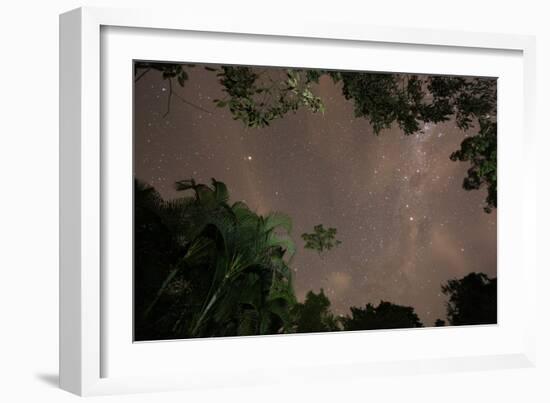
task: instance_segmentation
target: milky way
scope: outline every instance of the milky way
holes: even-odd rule
[[[294,270],[296,295],[301,301],[308,291],[323,288],[330,299],[334,313],[347,314],[350,306],[362,306],[384,300],[403,305],[413,306],[425,325],[433,325],[436,318],[444,318],[446,297],[441,294],[440,284],[452,278],[458,278],[474,271],[496,276],[496,211],[490,214],[483,212],[486,190],[465,191],[461,184],[469,164],[450,161],[449,156],[472,131],[464,133],[452,121],[436,125],[425,125],[420,133],[406,136],[396,127],[375,136],[366,118],[354,118],[353,104],[342,97],[340,87],[324,76],[314,90],[323,100],[326,107],[324,114],[301,110],[276,121],[268,128],[247,130],[241,122],[234,121],[227,110],[215,107],[211,100],[221,97],[221,87],[212,73],[195,66],[184,88],[175,89],[187,103],[176,97],[172,98],[170,113],[165,116],[168,98],[167,83],[157,71],[146,74],[135,84],[135,176],[153,186],[167,199],[180,196],[172,184],[178,180],[193,178],[199,182],[208,183],[212,177],[227,183],[232,201],[243,200],[260,215],[279,210],[293,219],[293,235],[298,251],[291,264]],[[321,257],[315,252],[304,249],[300,235],[320,223],[338,229],[337,237],[343,243]]]

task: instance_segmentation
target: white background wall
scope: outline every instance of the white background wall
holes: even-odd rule
[[[299,19],[306,15],[371,24],[530,34],[537,35],[538,92],[537,96],[539,160],[539,230],[537,235],[539,252],[539,298],[540,313],[538,353],[539,365],[534,369],[434,375],[368,378],[347,383],[305,385],[301,388],[270,387],[93,398],[102,401],[131,402],[260,401],[264,402],[299,401],[412,401],[479,402],[484,401],[537,402],[550,401],[549,298],[545,290],[549,283],[548,235],[542,228],[549,225],[549,192],[541,187],[548,183],[548,152],[550,132],[546,120],[550,106],[548,99],[550,64],[550,12],[544,8],[545,1],[416,0],[358,1],[263,1],[207,0],[196,2],[151,0],[89,1],[8,0],[0,4],[0,182],[2,190],[0,194],[0,400],[7,402],[59,402],[76,401],[75,397],[57,389],[58,323],[58,62],[58,14],[81,5],[97,5],[123,7],[159,7],[169,12],[193,13],[202,10],[229,16],[233,13],[245,13],[278,20],[283,24],[290,19]]]

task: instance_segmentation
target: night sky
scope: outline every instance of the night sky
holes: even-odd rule
[[[176,97],[172,97],[170,113],[166,116],[169,86],[158,71],[150,71],[135,84],[135,143],[134,168],[136,177],[155,187],[166,200],[182,195],[174,190],[174,181],[191,178],[208,185],[212,177],[227,184],[232,202],[242,200],[260,215],[276,211],[288,214],[293,220],[293,235],[298,251],[292,262],[297,297],[301,302],[308,290],[324,289],[336,314],[348,314],[350,306],[363,306],[369,302],[376,304],[381,300],[414,307],[424,325],[431,326],[437,318],[445,318],[445,298],[439,286],[451,278],[459,278],[473,271],[496,276],[496,210],[489,214],[483,211],[486,190],[465,191],[461,185],[470,164],[450,161],[449,156],[472,131],[464,133],[451,121],[444,124],[424,126],[423,133],[404,136],[398,127],[375,136],[366,118],[354,118],[353,104],[341,95],[341,88],[325,76],[313,91],[323,99],[326,109],[325,113],[314,114],[304,109],[275,121],[269,128],[247,129],[242,122],[233,120],[228,110],[215,107],[211,100],[222,97],[221,87],[214,74],[198,66],[189,70],[189,79],[183,88],[174,88],[187,103]],[[321,257],[316,252],[303,249],[302,232],[313,232],[313,226],[323,223],[325,227],[336,227],[342,244]]]

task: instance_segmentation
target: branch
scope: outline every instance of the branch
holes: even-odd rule
[[[135,78],[134,83],[136,83],[138,81],[146,74],[151,70],[151,68],[147,68],[146,70],[141,73]]]
[[[164,119],[170,112],[171,102],[171,101],[173,93],[172,82],[172,77],[168,78],[169,88],[168,99],[167,106],[167,110],[163,116]]]
[[[212,112],[200,106],[186,100],[173,89],[172,81],[172,77],[168,78],[169,88],[168,96],[167,109],[163,116],[164,119],[171,111],[171,107],[172,97],[174,96],[180,100],[182,102],[203,112],[210,114],[212,114]]]
[[[174,91],[173,90],[173,95],[178,98],[182,102],[197,109],[209,114],[212,114],[212,112],[202,107],[184,99],[183,97]]]

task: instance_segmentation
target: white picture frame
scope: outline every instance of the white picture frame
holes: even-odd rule
[[[326,21],[304,20],[298,25],[282,26],[276,22],[243,18],[219,19],[195,15],[174,15],[147,10],[82,8],[60,15],[60,387],[80,395],[127,393],[282,382],[289,383],[338,378],[345,379],[384,373],[389,375],[533,366],[535,361],[534,320],[514,309],[509,290],[514,288],[523,302],[521,312],[535,312],[535,242],[530,241],[536,231],[534,176],[521,173],[534,171],[535,38],[527,36],[360,26]],[[132,59],[175,60],[171,45],[184,40],[193,51],[192,61],[292,65],[292,56],[301,58],[300,65],[394,71],[400,69],[411,72],[495,75],[499,76],[499,325],[493,326],[365,332],[341,332],[337,334],[277,336],[146,343],[131,342],[131,319],[131,269],[130,240],[131,216],[118,213],[128,205],[131,162],[131,80],[126,80]],[[377,66],[365,65],[361,58],[348,55],[354,52],[383,52]],[[403,65],[402,52],[433,58],[430,67],[415,57]],[[523,171],[514,172],[503,163],[514,156],[523,163]],[[118,259],[127,268],[115,275],[109,270],[111,259]],[[362,345],[377,345],[358,355],[352,355],[353,348]],[[110,241],[120,242],[122,252],[113,256]],[[323,49],[338,53],[340,57],[323,60]],[[270,357],[270,367],[262,366],[257,357]],[[292,351],[292,359],[279,360],[284,351]],[[286,60],[276,52],[284,47],[289,50]],[[512,181],[520,182],[515,192],[505,184]],[[201,355],[211,357],[206,364],[198,362]],[[482,61],[474,71],[471,66],[474,60]],[[330,354],[337,346],[344,354]],[[245,56],[244,48],[255,49]],[[319,349],[328,353],[318,356]],[[120,162],[111,161],[114,154]],[[139,48],[134,41],[139,35]]]

